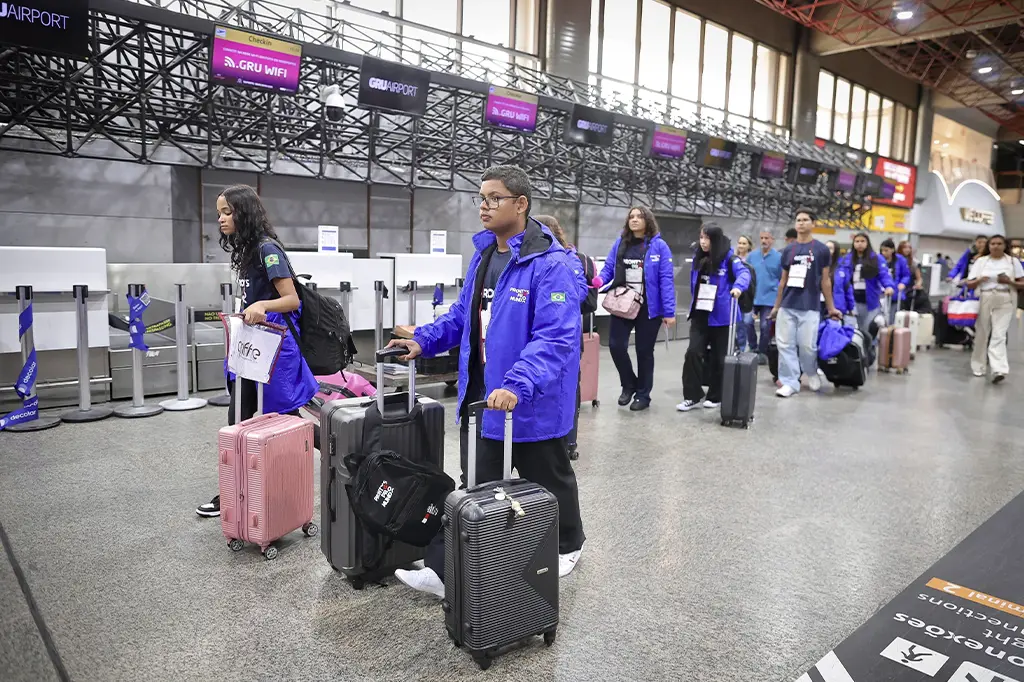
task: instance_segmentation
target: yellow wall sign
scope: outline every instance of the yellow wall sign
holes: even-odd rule
[[[868,230],[873,231],[899,233],[907,233],[909,230],[907,218],[909,214],[908,210],[899,208],[875,204],[868,213],[864,214],[863,219],[864,225]]]

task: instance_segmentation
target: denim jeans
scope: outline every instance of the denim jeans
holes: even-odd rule
[[[769,344],[771,339],[770,328],[771,323],[770,314],[773,306],[755,306],[754,311],[759,317],[760,336],[757,348],[759,353],[767,356]]]
[[[865,335],[870,335],[870,324],[877,316],[881,315],[881,308],[875,308],[869,311],[865,303],[856,303],[856,310],[857,326]]]
[[[796,391],[800,391],[800,381],[801,373],[809,377],[815,376],[818,368],[817,350],[818,330],[820,315],[818,310],[805,311],[782,308],[778,313],[776,324],[776,339],[779,355],[779,379],[783,385],[787,385]]]
[[[735,349],[740,352],[747,350],[753,351],[757,351],[757,333],[754,321],[754,315],[752,311],[742,314],[741,320],[736,329]]]

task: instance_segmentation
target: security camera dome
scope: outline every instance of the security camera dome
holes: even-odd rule
[[[341,121],[344,115],[346,108],[346,103],[340,92],[340,88],[337,84],[325,87],[321,91],[320,99],[325,107],[325,112],[328,119],[333,122]]]

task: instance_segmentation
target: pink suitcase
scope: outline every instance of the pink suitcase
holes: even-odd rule
[[[591,331],[583,336],[583,350],[581,362],[581,402],[591,402],[594,408],[599,406],[598,393],[599,368],[601,352],[600,335]]]
[[[269,414],[256,416],[244,422],[240,421],[240,401],[236,401],[236,425],[222,428],[218,435],[219,482],[222,530],[232,551],[240,551],[246,542],[259,545],[266,560],[277,558],[278,550],[272,543],[300,527],[308,538],[316,536],[319,529],[313,522],[314,474],[314,422],[296,416]],[[259,405],[262,411],[262,385],[258,385]],[[236,396],[240,387],[236,384]]]
[[[879,370],[887,372],[893,370],[898,374],[908,374],[911,357],[911,329],[904,327],[889,326],[882,329],[879,335]]]

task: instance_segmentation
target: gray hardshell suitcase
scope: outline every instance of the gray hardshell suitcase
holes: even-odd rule
[[[341,399],[325,403],[321,410],[321,522],[321,549],[333,568],[348,577],[356,589],[362,589],[366,581],[377,579],[423,558],[425,549],[396,541],[372,566],[367,564],[368,558],[378,556],[387,539],[364,530],[352,511],[346,486],[352,477],[344,463],[345,455],[364,450],[364,426],[368,409],[375,408],[384,416],[378,449],[392,450],[413,461],[432,463],[443,469],[444,409],[441,403],[415,394],[415,361],[409,361],[410,391],[385,396],[383,390],[383,361],[408,351],[400,347],[377,352],[377,397]],[[408,417],[417,406],[421,411],[422,423]]]
[[[442,605],[449,635],[457,645],[466,649],[482,669],[487,669],[501,648],[541,634],[548,646],[554,643],[559,618],[558,500],[542,486],[520,479],[512,479],[512,413],[506,413],[504,451],[504,480],[476,485],[477,429],[478,416],[486,407],[486,401],[469,404],[467,488],[452,492],[445,502],[445,600]]]
[[[736,324],[737,300],[732,298],[730,308],[730,323],[728,349],[724,364],[722,389],[721,420],[722,425],[726,426],[738,423],[747,429],[754,417],[757,378],[758,356],[755,352],[734,354],[734,343],[736,332]]]

